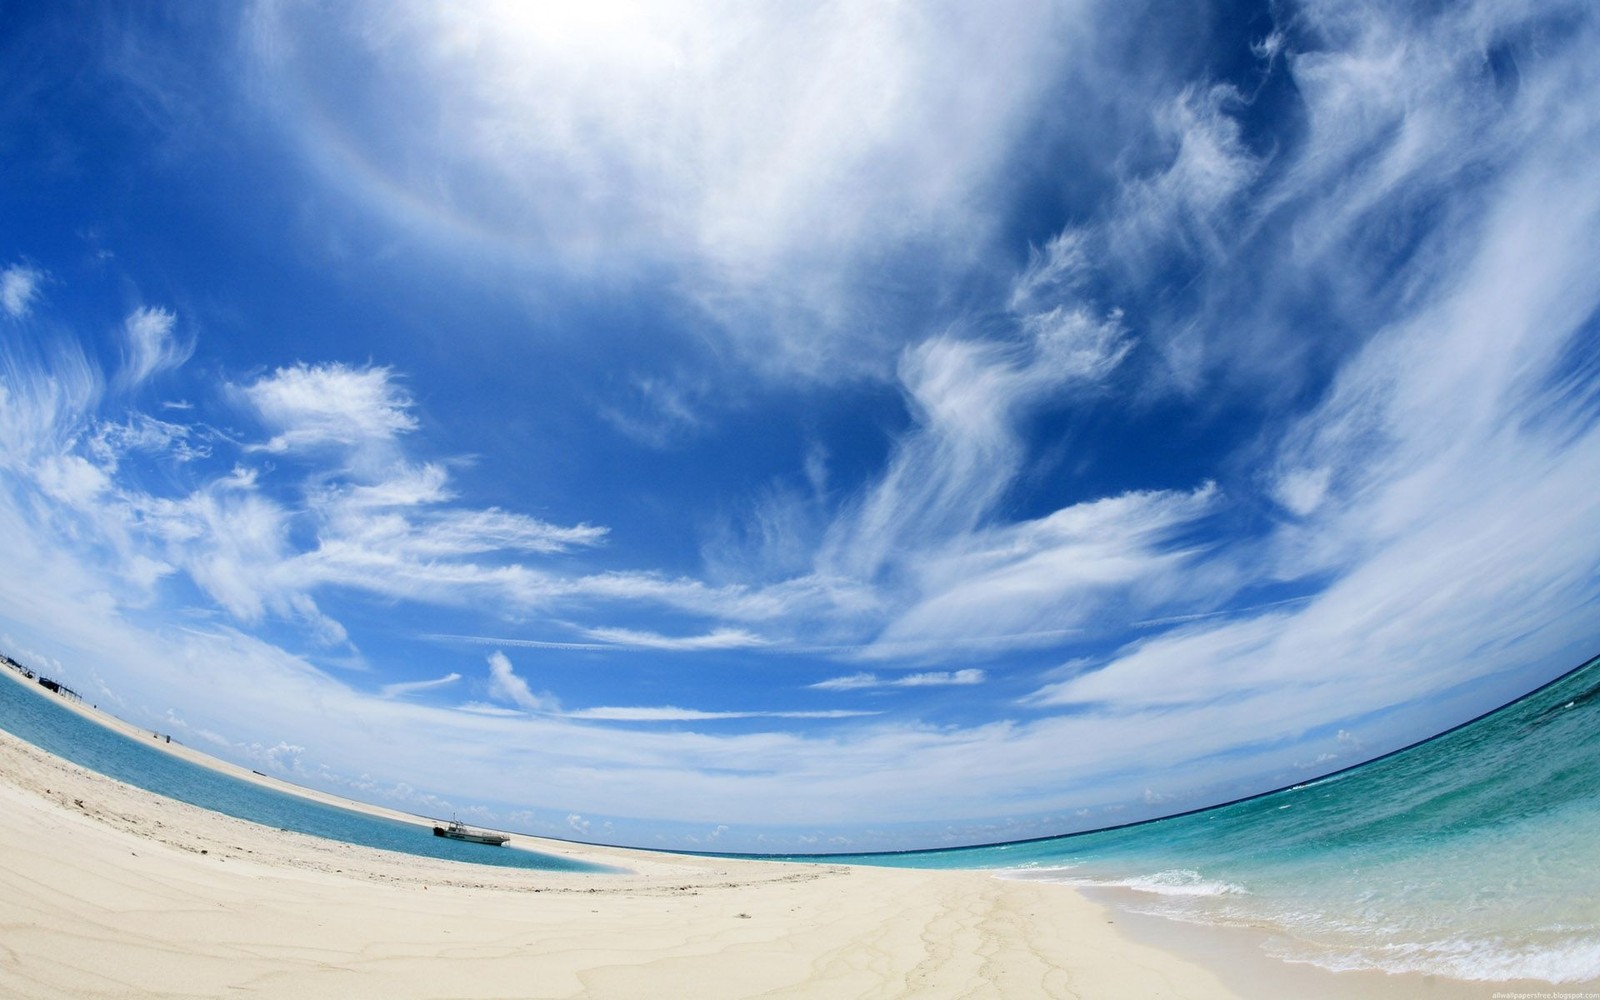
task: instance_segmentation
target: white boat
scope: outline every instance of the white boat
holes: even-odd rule
[[[510,839],[509,835],[471,828],[453,818],[448,824],[441,826],[436,824],[433,828],[433,835],[466,842],[498,846],[505,845]]]

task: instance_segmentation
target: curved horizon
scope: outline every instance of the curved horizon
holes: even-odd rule
[[[1576,674],[1600,662],[1600,656],[1596,656],[1513,700],[1451,727],[1377,756],[1290,784],[1187,810],[1108,826],[1016,840],[932,848],[912,848],[890,851],[844,852],[813,854],[758,854],[703,852],[676,852],[682,853],[755,859],[817,860],[947,854],[1064,840],[1132,829],[1198,815],[1304,788],[1384,761],[1435,742],[1533,699]]]
[[[910,855],[967,854],[984,849],[1031,845],[1121,831],[1201,815],[1291,791],[1297,791],[1339,776],[1374,765],[1429,745],[1529,702],[1580,673],[1600,663],[1600,654],[1526,693],[1470,719],[1383,754],[1287,785],[1183,811],[1103,827],[1015,840],[931,848],[911,848],[902,850],[805,854],[714,852],[665,849],[626,844],[609,844],[572,837],[535,835],[522,831],[511,831],[523,835],[531,835],[555,842],[586,846],[613,846],[648,852],[762,860],[824,861],[851,858],[888,858]],[[44,749],[112,777],[165,795],[166,782],[146,776],[137,768],[120,769],[97,766],[95,761],[64,752],[69,748],[49,739],[42,740],[24,737]],[[208,802],[214,795],[197,798],[183,795],[183,801],[216,811]],[[306,793],[316,793],[316,789],[277,778],[285,784]],[[383,807],[381,803],[350,799],[352,805]],[[441,821],[427,813],[411,813],[414,817],[436,823]],[[318,836],[347,839],[338,835],[312,830],[303,830]],[[1577,697],[1583,701],[1592,697],[1600,688],[1592,688]],[[109,714],[97,712],[86,717],[91,721],[99,722]],[[0,652],[0,658],[14,666],[28,668]],[[405,851],[410,848],[389,845],[367,845]],[[76,692],[68,691],[65,696],[82,703]],[[29,669],[29,680],[43,678]],[[245,819],[253,816],[227,812]],[[118,733],[122,738],[132,740],[127,733]],[[252,773],[262,777],[270,777],[257,771]],[[158,743],[153,749],[158,752],[162,749]],[[468,855],[461,860],[477,860]],[[117,731],[107,725],[108,732]],[[13,729],[13,735],[23,735]]]

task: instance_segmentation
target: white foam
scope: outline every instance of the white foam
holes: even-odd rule
[[[1067,874],[1080,866],[1075,864],[1057,865],[1040,865],[1035,862],[1024,865],[995,871],[996,877],[1009,880],[1054,882],[1063,884],[1083,881]]]
[[[1395,943],[1330,950],[1305,950],[1281,946],[1267,949],[1283,961],[1312,964],[1335,971],[1375,970],[1391,973],[1418,973],[1440,975],[1462,980],[1488,982],[1527,979],[1558,983],[1588,982],[1600,978],[1600,942],[1592,938],[1513,944],[1500,940],[1456,938],[1437,941]]]
[[[1213,896],[1249,894],[1249,890],[1233,883],[1205,879],[1196,871],[1185,869],[1175,869],[1144,876],[1137,876],[1110,883],[1139,891],[1172,896]]]
[[[1010,869],[997,873],[999,877],[1022,880],[1055,882],[1072,885],[1127,889],[1164,896],[1200,896],[1249,895],[1249,889],[1233,883],[1205,879],[1196,871],[1185,869],[1175,869],[1124,878],[1099,878],[1074,873],[1076,865],[1059,867],[1035,867]]]

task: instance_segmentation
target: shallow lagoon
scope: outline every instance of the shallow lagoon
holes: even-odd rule
[[[37,696],[7,679],[0,678],[0,728],[70,761],[149,791],[251,822],[348,843],[423,856],[490,866],[576,872],[608,872],[612,869],[520,848],[494,848],[435,837],[429,828],[343,808],[258,785],[184,760],[96,723],[59,704],[42,688]]]

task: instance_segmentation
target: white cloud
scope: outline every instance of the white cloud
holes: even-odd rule
[[[1287,43],[1287,37],[1282,30],[1274,30],[1258,41],[1252,43],[1251,48],[1253,54],[1259,59],[1269,62],[1276,59],[1283,51]]]
[[[175,334],[176,316],[171,310],[154,307],[141,307],[126,317],[122,329],[124,340],[124,367],[118,378],[119,383],[127,387],[137,387],[158,373],[181,366],[193,354],[194,342],[181,343]]]
[[[1295,468],[1283,473],[1272,486],[1273,495],[1287,510],[1303,518],[1314,512],[1326,495],[1330,484],[1331,472],[1326,468],[1311,469]]]
[[[822,378],[881,362],[893,346],[857,320],[866,262],[914,252],[923,269],[967,263],[989,233],[988,188],[1078,39],[1077,9],[1027,0],[980,14],[957,3],[913,8],[836,6],[799,11],[737,3],[641,5],[624,0],[604,0],[581,9],[511,3],[358,5],[309,26],[293,8],[263,7],[252,26],[267,95],[327,180],[430,242],[593,275],[672,267],[683,287],[759,365],[802,370]],[[375,122],[348,113],[357,107],[388,109],[381,148],[369,142]],[[355,81],[384,81],[384,91],[350,93]],[[314,136],[300,125],[310,118],[322,123]]]
[[[1009,310],[1017,315],[1027,315],[1076,297],[1092,271],[1093,264],[1083,232],[1068,228],[1055,235],[1041,248],[1031,248],[1027,265],[1013,280],[1008,305]]]
[[[396,383],[390,369],[378,367],[355,368],[339,363],[312,366],[303,364],[280,369],[239,390],[245,400],[274,435],[263,447],[270,452],[283,452],[330,446],[353,448],[385,444],[416,429],[417,422],[410,412],[411,399]]]
[[[101,396],[103,383],[100,374],[77,343],[62,344],[44,358],[20,354],[20,344],[10,343],[0,347],[0,370],[5,374],[0,383],[0,461],[14,474],[26,476],[34,461],[68,452],[91,420]]]
[[[381,696],[387,698],[403,697],[418,692],[432,690],[452,685],[461,679],[461,675],[455,671],[436,679],[406,682],[400,682],[383,685],[380,689]]]
[[[866,672],[859,672],[854,674],[837,677],[814,683],[808,687],[824,690],[854,690],[882,686],[883,682],[874,674]]]
[[[488,656],[489,669],[489,692],[492,697],[508,702],[526,710],[538,712],[551,712],[560,710],[558,704],[551,696],[534,694],[525,680],[516,674],[509,660],[503,652],[497,651]]]
[[[1242,127],[1228,110],[1243,107],[1242,96],[1228,86],[1191,87],[1155,110],[1154,124],[1163,144],[1170,150],[1171,160],[1164,170],[1150,176],[1130,179],[1120,191],[1121,202],[1106,226],[1106,243],[1116,265],[1142,277],[1160,265],[1151,252],[1176,244],[1186,251],[1214,259],[1223,255],[1222,238],[1215,228],[1221,215],[1257,176],[1261,165],[1242,142]]]
[[[301,770],[300,759],[306,748],[301,746],[281,741],[271,747],[262,749],[258,748],[258,758],[272,770],[282,773],[297,773]]]
[[[133,412],[121,423],[106,421],[99,423],[87,443],[87,450],[94,460],[104,468],[114,472],[123,456],[132,453],[169,456],[182,464],[210,457],[216,444],[212,436],[203,429],[158,420],[138,412]]]
[[[763,718],[820,720],[854,718],[882,714],[874,711],[856,710],[782,710],[722,711],[690,709],[673,706],[650,707],[644,706],[606,706],[562,712],[563,717],[571,719],[634,722],[662,722],[707,721]]]
[[[466,642],[475,644],[572,651],[697,651],[767,647],[771,642],[743,629],[724,628],[700,635],[670,636],[644,630],[615,627],[581,628],[582,634],[594,641],[571,641],[450,634],[428,634],[421,637],[429,640]],[[636,595],[642,598],[673,603],[670,595],[655,588],[649,588]],[[635,596],[626,593],[620,594],[614,586],[608,584],[592,591],[604,597]],[[715,598],[705,601],[684,601],[693,609],[703,611],[715,606]],[[571,583],[570,595],[587,593],[585,579]]]
[[[419,637],[428,640],[450,642],[456,641],[482,645],[545,649],[576,650],[598,650],[610,648],[607,643],[584,643],[504,637],[430,633]]]
[[[896,680],[893,686],[906,687],[947,686],[966,686],[979,684],[987,680],[983,670],[974,668],[964,668],[956,671],[937,671],[913,673]]]
[[[1074,505],[1037,520],[977,531],[907,559],[919,595],[880,634],[884,654],[894,655],[896,642],[980,635],[1016,636],[1021,640],[1055,629],[1096,625],[1114,604],[1164,606],[1178,595],[1169,583],[1195,553],[1171,542],[1172,537],[1217,507],[1221,497],[1210,484],[1191,493],[1135,493]]]
[[[27,316],[38,297],[45,275],[42,271],[29,265],[17,263],[7,266],[0,274],[0,305],[12,319],[21,319]]]
[[[604,644],[635,648],[674,651],[699,651],[758,647],[768,644],[762,638],[742,629],[726,628],[718,629],[706,634],[689,636],[670,636],[628,628],[603,627],[586,629],[583,634]]]
[[[414,544],[423,554],[458,555],[481,552],[510,551],[549,553],[565,551],[574,547],[596,545],[604,539],[608,529],[589,525],[559,526],[528,516],[493,508],[474,510],[454,510],[441,513],[424,521]]]
[[[220,439],[202,430],[131,414],[124,424],[103,423],[88,432],[98,382],[80,355],[69,355],[55,366],[83,373],[71,383],[37,369],[20,370],[16,389],[29,391],[28,402],[8,409],[10,455],[26,454],[24,473],[42,490],[93,520],[93,530],[147,581],[177,566],[228,613],[252,625],[267,615],[305,622],[329,645],[347,641],[342,627],[317,609],[314,592],[336,586],[417,600],[462,604],[485,592],[497,593],[524,607],[554,599],[570,588],[526,566],[498,564],[506,553],[550,554],[602,542],[606,529],[586,525],[560,526],[513,512],[457,505],[441,465],[409,463],[393,438],[416,425],[403,394],[394,388],[387,370],[329,366],[282,369],[242,391],[275,434],[266,451],[344,445],[304,482],[298,503],[280,498],[287,483],[265,481],[261,470],[241,465],[178,496],[154,496],[120,479],[120,462],[134,452],[184,463],[209,456]],[[60,395],[69,384],[79,387],[72,402]],[[470,562],[472,558],[494,558],[487,566]]]
[[[704,397],[714,391],[711,386],[702,384],[686,385],[683,379],[669,379],[643,375],[632,378],[625,398],[601,404],[598,411],[600,416],[630,438],[655,448],[663,448],[705,427],[706,421],[699,411]]]
[[[584,591],[582,586],[503,559],[509,554],[548,555],[602,542],[606,529],[586,525],[562,526],[497,508],[475,509],[455,502],[442,465],[410,462],[392,437],[416,425],[404,396],[395,390],[387,370],[334,366],[286,368],[245,388],[243,394],[275,434],[269,450],[343,443],[355,452],[333,449],[302,483],[284,482],[267,469],[241,464],[218,476],[202,461],[220,447],[239,449],[245,460],[253,451],[204,427],[155,420],[134,410],[118,422],[96,420],[102,380],[80,350],[62,348],[49,358],[4,357],[8,377],[0,395],[0,466],[16,477],[12,485],[50,499],[58,508],[35,515],[32,530],[67,539],[77,552],[95,552],[107,574],[137,587],[125,599],[147,603],[161,580],[181,571],[217,606],[242,623],[258,626],[267,616],[302,623],[321,644],[346,645],[346,630],[317,606],[317,592],[335,586],[406,599],[461,605],[491,593],[517,607],[530,607]],[[134,455],[144,462],[202,465],[170,478],[188,487],[162,494],[149,492],[126,461]]]
[[[1016,477],[1025,453],[1017,423],[1047,399],[1060,406],[1062,394],[1075,389],[1088,393],[1122,361],[1129,346],[1117,319],[1097,320],[1083,312],[1058,309],[1023,317],[1022,339],[1007,344],[939,336],[905,352],[899,376],[917,424],[899,442],[886,472],[858,503],[830,526],[817,562],[822,575],[871,580],[899,553],[946,545],[977,528]]]
[[[895,688],[949,686],[968,686],[982,684],[987,678],[984,670],[975,668],[965,668],[953,671],[931,671],[914,673],[899,677],[887,678],[868,672],[861,672],[829,679],[812,684],[807,687],[822,690],[857,690],[877,688]]]
[[[324,491],[311,497],[311,506],[328,531],[316,557],[330,568],[348,557],[366,563],[386,560],[405,564],[423,564],[442,558],[459,558],[497,552],[553,553],[601,542],[607,529],[587,525],[559,526],[527,516],[491,508],[478,510],[461,508],[406,510],[434,506],[421,497],[387,504],[378,498],[393,495],[388,481],[374,487]],[[365,489],[365,496],[352,496]]]
[[[57,455],[42,459],[35,468],[36,481],[43,492],[52,498],[68,505],[81,508],[91,508],[110,486],[110,480],[104,471],[92,463],[76,455]]]
[[[1573,345],[1590,336],[1600,295],[1584,272],[1597,251],[1600,199],[1588,182],[1565,168],[1573,149],[1600,151],[1600,126],[1577,127],[1567,100],[1573,80],[1542,80],[1530,70],[1521,80],[1516,130],[1546,121],[1545,146],[1523,147],[1481,194],[1481,215],[1444,227],[1437,237],[1450,245],[1448,268],[1345,364],[1327,395],[1278,439],[1269,488],[1298,518],[1277,528],[1264,548],[1242,547],[1228,556],[1245,572],[1264,564],[1278,580],[1333,579],[1295,607],[1239,620],[1186,626],[1128,646],[1101,667],[1040,688],[1035,697],[1047,704],[1097,704],[1203,713],[1228,700],[1275,720],[1348,719],[1517,666],[1577,662],[1591,640],[1584,610],[1600,595],[1600,506],[1590,485],[1600,473],[1600,434],[1584,399],[1563,390]],[[1332,87],[1335,71],[1353,74],[1352,88],[1396,79],[1369,66],[1318,62],[1319,86]],[[1430,120],[1413,138],[1431,142],[1461,123]],[[1392,95],[1373,91],[1370,98],[1387,107]]]
[[[478,702],[468,702],[456,706],[455,710],[472,714],[496,717],[510,717],[517,718],[526,717],[528,713],[520,710]]]

